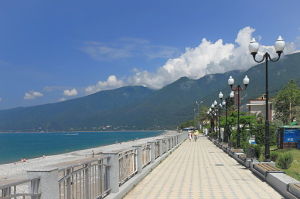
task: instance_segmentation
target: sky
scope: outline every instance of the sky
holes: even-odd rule
[[[248,45],[251,38],[255,37],[262,46],[261,51],[268,50],[273,53],[273,45],[278,36],[282,35],[287,44],[285,54],[292,53],[300,49],[300,0],[294,0],[248,0],[150,0],[90,0],[86,1],[72,0],[9,0],[11,1],[0,1],[0,109],[5,109],[23,106],[30,106],[48,103],[53,103],[88,95],[99,91],[131,85],[142,85],[154,89],[158,89],[184,76],[192,78],[199,78],[207,74],[220,73],[236,69],[246,70],[255,64],[248,52]]]

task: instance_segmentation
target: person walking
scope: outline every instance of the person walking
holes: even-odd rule
[[[189,131],[189,134],[188,134],[190,142],[192,141],[192,131]]]
[[[194,140],[196,143],[199,133],[199,131],[197,129],[194,133]]]

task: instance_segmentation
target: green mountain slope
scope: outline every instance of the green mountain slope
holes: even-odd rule
[[[122,107],[131,106],[139,102],[154,92],[153,90],[139,86],[131,87],[125,87],[113,90],[100,92],[80,98],[63,102],[30,107],[13,109],[0,111],[0,130],[4,131],[9,130],[23,130],[27,131],[44,130],[60,130],[81,129],[81,130],[88,129],[90,130],[93,127],[99,127],[99,119],[107,124],[109,121],[104,116],[110,112],[114,112]]]
[[[178,123],[192,118],[196,100],[203,101],[203,104],[208,105],[218,96],[220,90],[227,96],[230,91],[227,81],[230,74],[234,77],[236,83],[242,83],[243,77],[247,74],[250,79],[250,83],[246,91],[242,91],[242,101],[245,102],[250,98],[254,98],[263,94],[265,89],[265,64],[259,64],[246,71],[233,71],[222,74],[207,75],[197,80],[194,80],[184,77],[161,89],[157,90],[152,90],[144,87],[136,86],[130,86],[108,91],[103,91],[87,96],[63,102],[31,107],[13,109],[0,111],[0,131],[6,131],[10,130],[17,131],[38,131],[42,130],[46,131],[75,130],[89,130],[152,129],[175,128]],[[300,53],[284,56],[278,63],[270,63],[269,68],[269,88],[271,96],[279,90],[291,79],[293,79],[300,83]]]

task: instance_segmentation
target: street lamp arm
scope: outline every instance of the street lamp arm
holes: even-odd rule
[[[273,62],[275,62],[279,61],[280,58],[282,53],[281,52],[277,52],[278,56],[277,58],[273,58],[273,60],[270,56],[269,54],[269,60]]]
[[[268,53],[265,53],[262,58],[261,60],[257,60],[256,58],[256,54],[258,53],[252,53],[253,58],[256,63],[261,63],[265,61],[267,59]]]
[[[252,53],[253,58],[256,63],[261,63],[265,61],[265,60],[269,60],[273,62],[275,62],[279,61],[279,60],[281,56],[282,52],[278,51],[280,52],[277,52],[278,56],[277,58],[271,58],[270,54],[267,52],[265,53],[261,59],[261,60],[256,59],[256,54],[258,53]]]

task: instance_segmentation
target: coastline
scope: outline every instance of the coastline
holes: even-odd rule
[[[20,161],[12,163],[4,164],[0,164],[0,180],[9,177],[19,175],[26,175],[26,171],[43,167],[45,167],[65,162],[74,161],[94,156],[95,155],[99,155],[103,152],[108,152],[120,150],[123,150],[130,147],[152,141],[163,137],[169,135],[177,134],[177,131],[172,131],[168,130],[163,132],[158,136],[145,138],[123,142],[91,148],[64,153],[59,154],[55,155],[44,156],[26,160],[25,162]]]
[[[27,132],[9,133],[0,133],[0,144],[2,144],[0,151],[2,154],[0,157],[0,165],[10,163],[16,162],[23,159],[31,159],[43,156],[44,155],[48,156],[53,155],[92,148],[97,147],[123,142],[150,137],[156,136],[164,134],[165,131],[126,131],[122,132],[116,131],[110,132],[62,132],[32,133]]]
[[[98,131],[90,130],[92,131],[86,131],[88,130],[82,131],[74,131],[68,130],[46,131],[0,131],[0,135],[2,133],[78,133],[83,132],[81,133],[88,132],[93,132],[97,133],[108,132],[143,132],[162,131],[173,131],[171,130],[154,130],[156,129],[150,130],[126,130],[122,129],[124,130],[118,130]]]

